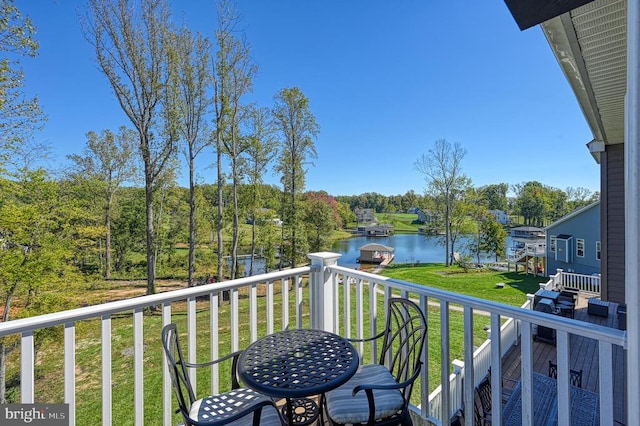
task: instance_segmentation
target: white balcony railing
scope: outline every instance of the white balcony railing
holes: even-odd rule
[[[172,424],[174,403],[166,366],[162,383],[155,385],[145,382],[145,360],[151,351],[160,351],[160,336],[156,326],[155,334],[145,336],[146,310],[159,306],[163,325],[175,320],[172,309],[186,322],[186,344],[188,356],[195,362],[197,341],[207,340],[213,359],[225,351],[240,349],[263,334],[291,327],[321,328],[350,337],[366,337],[384,323],[384,304],[391,295],[400,295],[417,300],[428,315],[432,333],[439,336],[439,354],[425,350],[423,371],[413,410],[416,417],[438,424],[448,424],[448,419],[463,400],[471,401],[476,380],[491,366],[492,383],[501,384],[501,358],[519,332],[521,345],[523,389],[531,389],[533,369],[532,326],[537,324],[556,329],[560,381],[558,392],[559,404],[568,403],[569,335],[587,336],[599,342],[599,373],[601,425],[612,424],[613,414],[612,352],[614,346],[626,346],[626,337],[622,331],[449,292],[338,266],[338,253],[310,253],[311,266],[169,292],[8,322],[0,324],[0,337],[20,335],[20,401],[24,403],[40,402],[36,393],[36,355],[33,333],[43,329],[64,325],[64,352],[62,356],[64,391],[64,401],[46,401],[68,403],[70,408],[70,424],[94,424],[101,421],[103,425],[122,424]],[[78,379],[76,353],[81,350],[76,340],[76,328],[80,323],[100,320],[102,412],[99,418],[78,418],[77,404],[86,388]],[[113,338],[112,319],[125,315],[131,317],[133,357],[133,401],[118,400],[119,410],[132,413],[129,420],[114,418],[114,394],[119,388],[113,385]],[[453,313],[462,316],[464,349],[464,388],[456,387],[456,375],[451,375],[450,323]],[[481,311],[489,314],[492,339],[478,348],[474,346],[474,314]],[[222,293],[229,294],[230,343],[220,338],[219,321],[222,310],[219,306]],[[501,389],[499,385],[493,388],[493,421],[500,425]],[[532,418],[533,395],[525,395],[523,402],[523,418]],[[357,346],[364,359],[370,359],[377,349],[375,343]],[[218,376],[215,370],[211,373],[211,392],[218,392]],[[159,402],[161,415],[149,408],[150,395]],[[203,321],[208,321],[209,337],[198,334]],[[437,383],[430,383],[428,372],[439,368]],[[440,390],[437,402],[429,390],[438,386]],[[558,420],[561,425],[569,424],[568,414]],[[131,404],[123,410],[122,404]],[[469,425],[473,416],[467,416]]]

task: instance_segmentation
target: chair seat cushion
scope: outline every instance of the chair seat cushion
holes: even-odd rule
[[[252,412],[241,418],[229,423],[223,422],[248,407],[252,406],[261,400],[269,400],[269,398],[254,391],[246,388],[240,388],[235,390],[217,395],[205,397],[194,402],[191,406],[189,412],[190,419],[199,424],[226,424],[235,426],[248,425],[252,425],[253,417],[253,412]],[[282,425],[278,412],[273,406],[267,405],[262,408],[260,425]]]
[[[364,365],[346,384],[326,394],[327,415],[335,422],[343,424],[350,423],[366,423],[369,417],[369,406],[365,390],[358,392],[354,398],[352,394],[353,388],[359,385],[393,385],[397,383],[387,368],[381,365]],[[386,390],[375,389],[373,393],[375,402],[375,420],[392,416],[402,409],[404,404],[403,396],[398,389]]]

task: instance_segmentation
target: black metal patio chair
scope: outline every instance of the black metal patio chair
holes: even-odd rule
[[[356,425],[412,425],[408,407],[410,397],[414,383],[421,371],[423,347],[427,333],[427,323],[424,313],[416,303],[404,298],[390,298],[388,304],[387,320],[384,330],[376,336],[363,339],[350,339],[354,341],[369,341],[382,338],[383,342],[378,363],[361,366],[358,372],[344,385],[321,396],[321,414],[326,416],[329,423],[333,425],[351,424]]]
[[[176,324],[171,323],[165,326],[162,331],[162,341],[173,385],[174,391],[179,407],[176,411],[181,413],[186,426],[207,426],[230,425],[238,426],[249,425],[257,426],[262,425],[283,425],[275,403],[270,398],[247,388],[240,387],[236,371],[237,361],[241,351],[235,352],[219,359],[203,363],[190,363],[185,360],[179,342]],[[231,374],[231,390],[220,394],[207,396],[203,398],[196,398],[188,373],[189,369],[207,367],[230,359],[232,363]]]
[[[578,370],[570,369],[570,384],[577,387],[582,387],[582,376],[583,370]],[[549,365],[548,376],[557,379],[557,364],[549,360]]]
[[[491,397],[492,389],[489,375],[486,375],[474,389],[474,417],[476,425],[491,425]]]

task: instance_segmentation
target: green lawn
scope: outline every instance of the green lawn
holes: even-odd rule
[[[457,265],[446,267],[442,264],[428,264],[416,266],[405,264],[392,264],[384,269],[380,274],[393,278],[472,296],[491,300],[510,305],[521,306],[526,300],[526,293],[535,293],[539,288],[539,283],[547,280],[543,277],[537,277],[520,272],[500,272],[487,269],[471,270],[467,272]],[[504,288],[497,288],[496,283],[505,283]]]
[[[384,224],[393,224],[395,233],[409,233],[418,232],[418,228],[422,225],[417,223],[414,223],[418,218],[417,214],[399,213],[376,213],[376,217],[379,223]]]

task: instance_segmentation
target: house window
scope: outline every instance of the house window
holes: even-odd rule
[[[596,258],[597,260],[601,260],[601,241],[596,241]]]
[[[555,252],[556,250],[556,238],[555,236],[551,236],[550,239],[550,250],[551,252]]]
[[[579,257],[584,257],[584,239],[576,239],[576,256]]]

